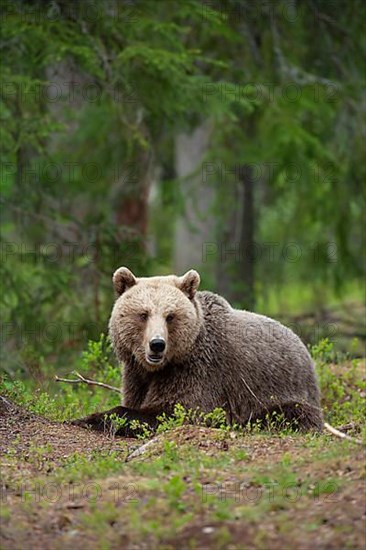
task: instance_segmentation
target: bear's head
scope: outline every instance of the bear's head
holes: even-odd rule
[[[125,267],[121,267],[113,274],[113,283],[116,295],[116,301],[110,318],[109,329],[114,349],[119,360],[128,362],[132,357],[147,370],[154,371],[161,369],[169,362],[179,363],[190,353],[199,334],[202,324],[202,314],[199,302],[195,297],[200,281],[199,274],[192,269],[180,277],[174,275],[157,277],[141,278],[135,277],[131,271]]]

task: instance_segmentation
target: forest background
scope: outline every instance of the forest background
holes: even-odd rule
[[[194,267],[201,273],[202,287],[221,293],[235,305],[284,319],[309,345],[327,337],[339,351],[361,356],[365,338],[364,314],[365,236],[362,220],[365,210],[364,118],[364,80],[365,34],[361,31],[366,9],[363,1],[197,1],[108,0],[52,1],[2,1],[1,48],[1,186],[2,370],[9,376],[36,381],[49,380],[51,372],[71,372],[87,342],[103,342],[113,298],[111,275],[118,266],[126,265],[139,276],[178,273]]]

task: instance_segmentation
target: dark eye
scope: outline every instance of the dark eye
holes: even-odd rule
[[[168,314],[166,317],[166,321],[167,323],[171,323],[174,319],[175,315],[174,317],[174,314]]]
[[[148,318],[148,313],[144,312],[145,313],[140,313],[139,316],[141,321],[146,321]]]

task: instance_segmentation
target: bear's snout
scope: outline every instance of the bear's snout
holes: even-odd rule
[[[153,353],[161,353],[165,350],[166,344],[164,339],[160,337],[153,337],[150,341],[149,343],[150,349]]]
[[[166,342],[164,338],[160,336],[155,336],[150,339],[149,344],[149,352],[146,356],[146,361],[148,365],[153,365],[155,369],[157,367],[162,368],[165,362],[164,352],[166,349]]]

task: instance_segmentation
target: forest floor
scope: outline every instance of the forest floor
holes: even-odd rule
[[[27,549],[62,549],[75,548],[139,550],[197,549],[230,550],[259,549],[364,549],[366,543],[365,448],[326,434],[248,434],[196,426],[182,426],[156,436],[143,454],[131,455],[144,442],[90,432],[75,426],[50,421],[4,399],[0,403],[1,509],[1,525],[0,546],[2,550]]]

